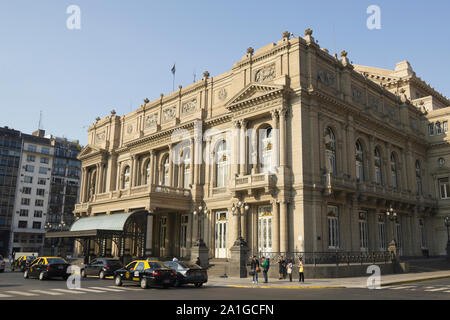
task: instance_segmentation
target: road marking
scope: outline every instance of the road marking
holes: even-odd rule
[[[0,294],[0,298],[6,298],[13,297],[11,295]]]
[[[76,294],[83,294],[86,292],[78,291],[77,291],[73,289],[50,289],[52,290],[65,293]]]
[[[97,287],[90,287],[88,288],[95,289],[104,290],[114,292],[123,292],[123,290],[121,289],[114,288],[113,290],[113,288]]]
[[[77,290],[89,292],[96,293],[103,293],[106,291],[98,290],[83,288],[76,288],[72,290]]]
[[[44,294],[51,295],[62,295],[62,293],[54,292],[47,291],[41,290],[29,290],[32,292]]]
[[[136,287],[136,288],[125,287],[121,286],[107,286],[110,288],[119,288],[125,290],[136,291],[140,291],[140,289]]]
[[[417,287],[415,286],[401,286],[399,287],[391,287],[388,289],[394,290],[407,289]]]
[[[36,296],[37,294],[27,292],[15,291],[6,291],[4,292],[17,295],[26,296]]]
[[[446,290],[449,288],[445,287],[444,288],[440,288],[434,289],[425,290],[425,291],[430,292],[434,292]]]

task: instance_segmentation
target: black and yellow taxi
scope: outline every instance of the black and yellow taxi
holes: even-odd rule
[[[160,261],[144,260],[134,260],[125,267],[115,271],[114,274],[115,286],[121,286],[125,283],[139,283],[142,289],[148,288],[150,286],[157,286],[167,288],[174,285],[177,277],[175,272]]]
[[[67,270],[70,264],[66,262],[63,258],[57,257],[39,257],[28,266],[27,267],[24,272],[24,278],[27,279],[31,277],[36,277],[40,280],[44,280],[49,278],[62,277],[65,281],[69,276]]]
[[[23,255],[25,256],[21,256],[12,263],[11,267],[11,271],[13,271],[18,269],[22,272],[24,272],[28,265],[29,265],[38,257],[31,255]]]

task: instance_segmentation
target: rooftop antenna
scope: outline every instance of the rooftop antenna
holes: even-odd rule
[[[196,72],[194,68],[193,75],[193,83],[197,82],[196,81]]]
[[[43,118],[42,110],[40,110],[40,114],[38,126],[38,130],[42,130],[43,129],[42,126],[42,116]]]
[[[334,54],[337,54],[336,47],[336,36],[335,29],[335,25],[333,22],[333,42],[334,50]]]

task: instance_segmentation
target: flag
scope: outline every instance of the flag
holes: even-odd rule
[[[174,64],[171,70],[172,74],[175,75],[176,70],[175,65],[176,64]]]

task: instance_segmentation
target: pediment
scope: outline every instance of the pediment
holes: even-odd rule
[[[78,160],[79,158],[80,160],[89,156],[104,152],[107,151],[103,149],[92,145],[88,145],[84,147],[78,156]]]
[[[282,95],[284,92],[284,86],[280,86],[266,85],[252,83],[243,89],[239,92],[226,104],[226,109],[231,110],[242,105],[256,103],[263,100],[271,100]]]

